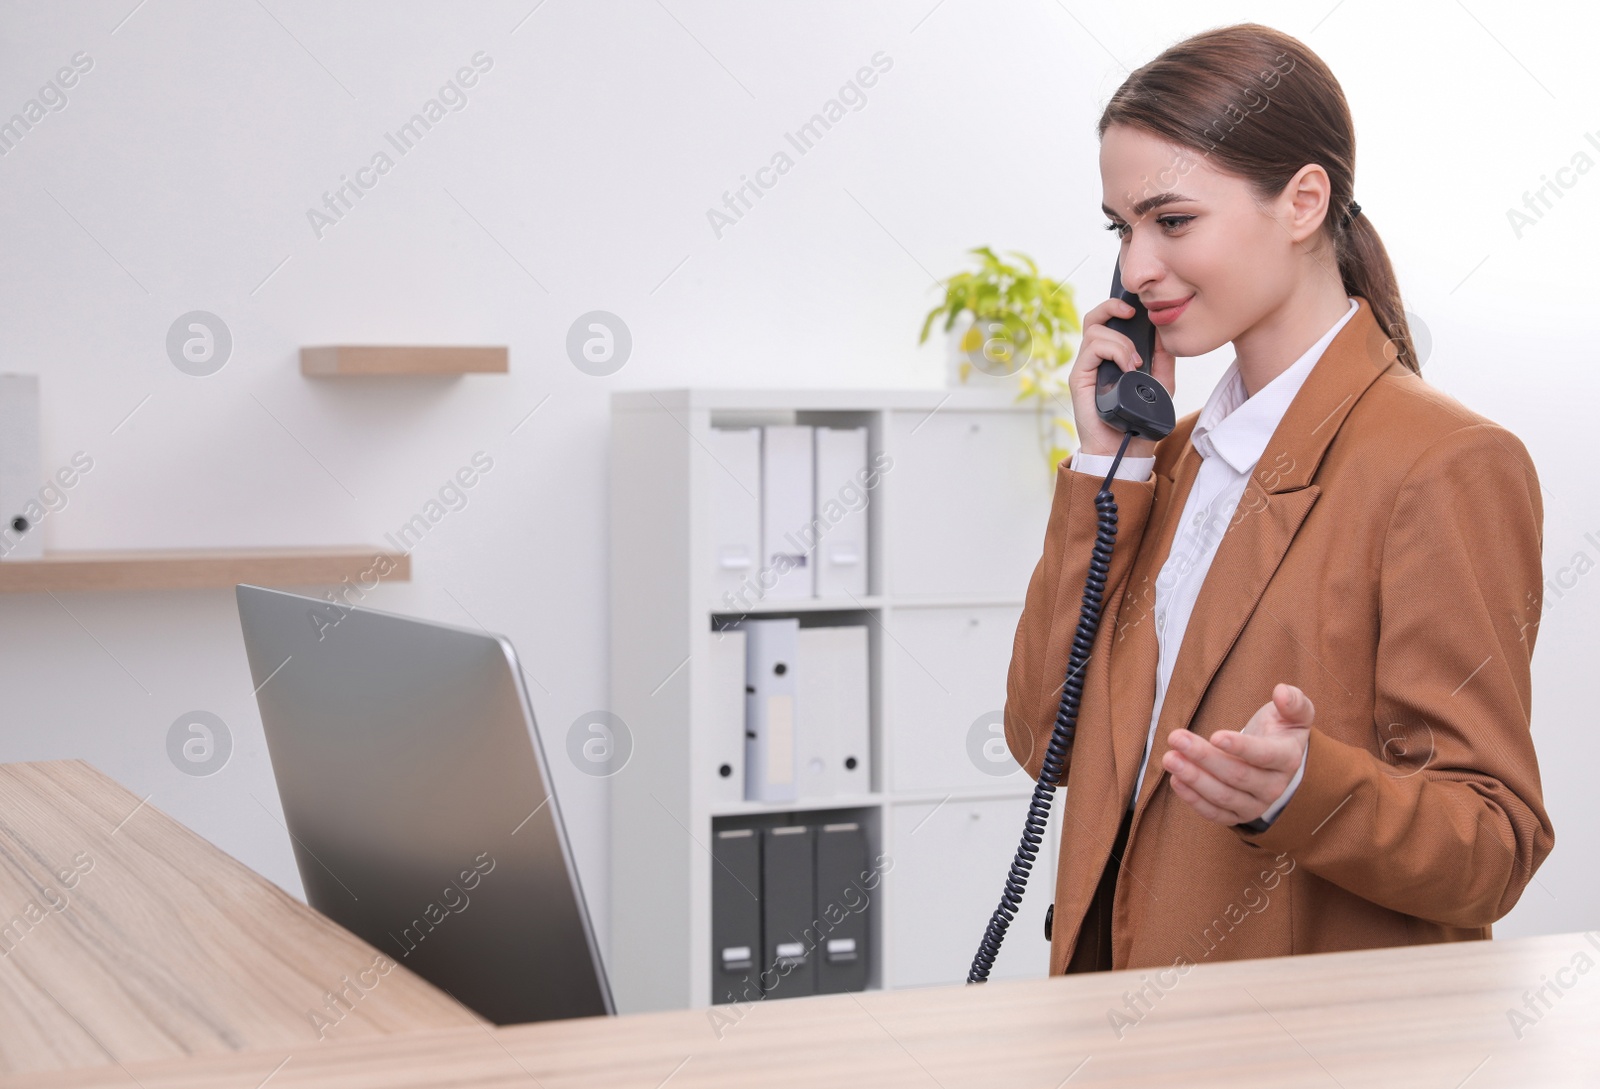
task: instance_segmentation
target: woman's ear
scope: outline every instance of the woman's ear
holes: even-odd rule
[[[1284,187],[1278,200],[1278,217],[1295,242],[1303,242],[1322,227],[1331,207],[1331,183],[1324,168],[1313,162],[1301,168]]]

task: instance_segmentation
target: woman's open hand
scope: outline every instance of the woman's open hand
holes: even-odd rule
[[[1230,826],[1256,820],[1282,795],[1302,763],[1315,710],[1309,698],[1295,686],[1280,683],[1274,687],[1273,699],[1255,713],[1242,731],[1218,730],[1205,739],[1186,729],[1171,731],[1172,749],[1163,756],[1163,765],[1170,774],[1174,791],[1206,819]]]

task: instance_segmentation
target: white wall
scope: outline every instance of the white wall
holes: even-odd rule
[[[1577,453],[1599,399],[1593,367],[1597,177],[1569,174],[1571,192],[1518,239],[1506,211],[1599,137],[1592,9],[1502,2],[1278,5],[1231,3],[1066,4],[650,2],[442,4],[112,2],[0,5],[0,117],[10,116],[78,52],[94,60],[59,109],[0,158],[0,369],[42,374],[46,471],[84,450],[95,464],[43,526],[51,549],[375,542],[413,515],[478,450],[495,468],[414,551],[414,581],[375,591],[373,606],[508,633],[526,660],[547,749],[559,755],[568,724],[606,701],[605,456],[610,389],[693,384],[878,386],[938,384],[944,348],[914,342],[937,279],[965,267],[967,246],[1023,249],[1076,286],[1084,309],[1102,299],[1115,249],[1101,229],[1095,116],[1124,73],[1173,40],[1211,25],[1258,18],[1304,38],[1344,81],[1359,129],[1358,197],[1392,252],[1411,308],[1435,341],[1426,378],[1516,431],[1534,453],[1546,491],[1546,573],[1600,552],[1600,502]],[[230,590],[0,597],[0,761],[83,757],[291,891],[301,890],[276,802]],[[1536,654],[1536,733],[1558,848],[1500,934],[1576,930],[1600,918],[1591,692],[1600,580],[1583,575],[1548,612]],[[297,372],[300,345],[336,343],[509,343],[511,374],[446,380],[312,381]],[[480,50],[494,63],[453,111],[319,239],[305,214]],[[607,917],[605,786],[557,759],[555,773],[600,921]],[[164,752],[168,726],[193,708],[222,716],[237,746],[228,766],[208,779],[180,775]],[[167,327],[191,309],[219,314],[234,337],[230,362],[210,378],[181,374],[165,354]],[[632,359],[611,378],[582,374],[564,351],[569,324],[597,308],[621,316],[635,339]],[[784,141],[880,51],[892,64],[853,111],[802,157]],[[798,161],[744,218],[716,236],[706,210],[783,148]],[[1181,363],[1179,413],[1198,407],[1228,358]]]

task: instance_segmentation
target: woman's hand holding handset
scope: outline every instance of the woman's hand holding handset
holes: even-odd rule
[[[1115,455],[1123,440],[1124,433],[1104,423],[1097,412],[1095,398],[1099,365],[1102,360],[1113,360],[1124,371],[1134,370],[1141,364],[1131,339],[1106,325],[1108,318],[1131,318],[1135,312],[1133,305],[1112,297],[1088,312],[1083,318],[1084,332],[1069,380],[1076,429],[1081,451],[1093,455]],[[1175,357],[1162,348],[1160,332],[1157,328],[1155,357],[1151,374],[1171,394],[1175,392]],[[1153,457],[1156,440],[1133,437],[1124,457]]]

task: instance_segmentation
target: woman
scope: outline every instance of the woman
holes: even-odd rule
[[[1121,281],[1150,309],[1158,330],[1153,376],[1173,390],[1176,356],[1199,356],[1231,341],[1237,356],[1204,406],[1157,443],[1134,437],[1108,484],[1120,511],[1100,626],[1085,670],[1076,735],[1065,772],[1061,845],[1053,906],[1051,974],[1164,965],[1489,937],[1554,845],[1530,733],[1530,665],[1541,597],[1542,498],[1532,460],[1516,436],[1423,382],[1391,264],[1372,222],[1355,201],[1352,119],[1337,80],[1304,44],[1271,28],[1248,24],[1209,31],[1174,46],[1126,79],[1099,119],[1104,207],[1120,240]],[[1090,310],[1070,382],[1081,451],[1059,469],[1043,554],[1028,586],[1008,678],[1005,730],[1013,754],[1036,778],[1057,714],[1096,528],[1095,500],[1125,436],[1100,422],[1092,399],[1098,361],[1137,366],[1133,343],[1104,323],[1133,309],[1111,299]]]

